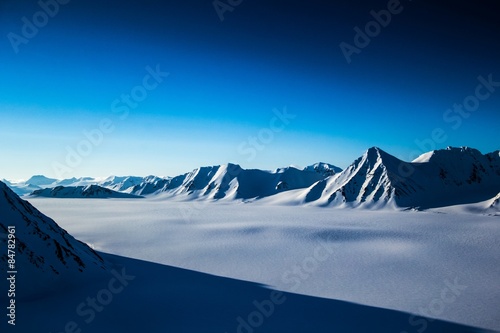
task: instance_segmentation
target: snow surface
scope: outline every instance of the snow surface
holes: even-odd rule
[[[496,216],[457,213],[458,209],[448,208],[447,213],[436,211],[379,211],[270,205],[266,203],[216,202],[195,201],[179,202],[152,197],[143,200],[123,199],[96,200],[29,198],[32,204],[54,219],[74,236],[100,251],[242,280],[265,284],[281,290],[307,295],[414,313],[477,327],[500,330],[500,241],[500,222]],[[442,302],[443,292],[453,283],[461,286],[452,301]],[[303,310],[305,318],[310,314],[305,302]],[[429,332],[436,328],[436,322],[429,322]],[[282,330],[292,332],[294,328],[284,325]],[[406,332],[417,332],[417,327],[406,328]],[[169,314],[183,315],[179,309]],[[442,331],[460,331],[455,328]],[[236,331],[236,320],[235,327],[226,331]],[[204,290],[203,295],[211,291]]]
[[[30,319],[19,321],[15,331],[24,333],[53,332],[88,332],[97,333],[120,332],[135,332],[162,333],[166,332],[203,333],[223,332],[230,333],[270,333],[291,332],[295,333],[410,332],[424,331],[428,333],[454,332],[458,333],[486,331],[429,318],[414,317],[406,313],[335,300],[274,291],[254,283],[214,276],[192,271],[110,255],[102,256],[115,266],[115,273],[102,274],[99,281],[85,281],[80,288],[62,292],[54,292],[52,297],[20,304],[20,314]],[[110,294],[110,282],[114,288],[119,287],[119,291],[109,298],[102,298],[106,293]],[[89,300],[98,301],[100,296],[105,303],[97,303],[97,311],[88,304]],[[117,274],[126,274],[128,280],[122,285],[116,278]]]

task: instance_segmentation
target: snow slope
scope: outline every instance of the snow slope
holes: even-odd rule
[[[34,302],[21,304],[19,315],[30,320],[21,320],[15,331],[24,333],[55,332],[81,332],[104,333],[112,332],[183,333],[257,333],[332,333],[371,332],[375,333],[400,332],[417,332],[424,329],[426,333],[454,332],[459,333],[486,332],[471,327],[425,318],[414,318],[407,313],[346,302],[289,293],[282,293],[254,283],[205,274],[198,272],[111,255],[103,254],[104,258],[115,265],[120,272],[124,271],[129,279],[120,292],[116,293],[105,305],[97,304],[99,311],[93,311],[85,302],[90,298],[98,299],[100,293],[105,292],[115,276],[109,275],[100,280],[65,293],[56,293],[50,297]],[[83,304],[85,315],[81,317],[74,309]],[[65,331],[68,324],[75,330]],[[411,317],[414,321],[410,324]]]
[[[477,150],[465,147],[434,151],[421,156],[411,163],[404,162],[376,147],[372,147],[367,151],[344,171],[317,183],[310,187],[302,193],[304,202],[313,202],[319,205],[343,206],[375,208],[384,207],[411,207],[428,208],[483,201],[495,195],[500,190],[500,157],[498,152],[483,155]]]
[[[21,199],[4,184],[0,181],[0,232],[5,236],[8,231],[8,226],[15,226],[15,236],[16,252],[15,257],[18,273],[18,289],[17,298],[32,298],[50,291],[55,288],[62,288],[66,285],[80,280],[96,270],[105,269],[105,264],[102,258],[93,250],[70,235],[51,219],[41,213],[29,203]],[[6,270],[8,257],[6,250],[0,255],[0,263],[2,270]],[[7,239],[2,237],[2,249],[7,249]]]
[[[445,213],[478,214],[492,216],[500,216],[500,205],[499,203],[500,199],[500,192],[496,196],[487,200],[475,203],[464,204],[448,206],[449,207],[439,207],[430,210],[440,213]]]

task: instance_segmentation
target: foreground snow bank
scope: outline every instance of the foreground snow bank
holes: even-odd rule
[[[235,203],[173,202],[152,199],[91,201],[75,199],[29,199],[35,206],[45,212],[76,237],[101,251],[199,271],[221,276],[265,284],[277,289],[305,295],[348,301],[371,306],[420,314],[473,326],[500,330],[498,311],[500,304],[500,243],[500,224],[497,217],[429,212],[372,211],[307,207],[288,207]]]

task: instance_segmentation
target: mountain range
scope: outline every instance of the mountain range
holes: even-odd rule
[[[10,328],[0,330],[11,333],[13,324],[18,332],[108,332],[112,331],[183,332],[253,332],[253,317],[265,319],[264,332],[309,332],[331,332],[333,327],[336,332],[367,332],[399,332],[416,330],[411,326],[413,317],[426,324],[427,332],[491,332],[486,330],[426,316],[423,312],[413,314],[397,308],[402,306],[392,298],[395,309],[328,297],[318,297],[269,287],[265,284],[227,277],[221,272],[221,276],[96,251],[69,234],[56,223],[17,195],[0,180],[0,243],[6,249],[15,243],[14,254],[4,252],[0,257],[0,264],[10,270],[2,285],[10,299],[7,316],[10,320],[0,324]],[[266,257],[274,252],[273,269],[281,276],[285,276],[279,265],[291,250],[288,246],[271,251],[262,244],[273,242],[266,238],[261,242],[262,234],[257,234],[251,242],[254,247],[240,253],[243,270],[248,270],[248,251],[254,251],[257,262],[265,268]],[[362,249],[361,239],[347,232],[347,238],[338,246],[339,241],[317,241],[314,258],[321,258],[326,268],[345,256],[338,250],[353,245]],[[459,302],[472,320],[485,327],[484,318],[493,317],[494,309],[484,314],[481,308],[470,316],[471,306],[485,302],[474,293],[473,283],[462,286],[455,277],[454,285],[445,280],[446,290],[457,287],[459,297],[463,287],[473,296]],[[371,290],[378,274],[364,255],[360,274],[352,274],[352,270],[343,271],[339,267],[352,266],[360,255],[350,247],[348,263],[331,269],[336,274],[347,273],[353,289],[360,288],[355,277],[367,275]],[[230,251],[232,243],[244,243],[249,234],[237,232],[241,239],[222,230],[215,232],[227,242],[222,246],[223,256],[218,255],[211,239],[202,238],[204,243],[211,243],[212,257],[204,256],[202,260],[209,261],[219,256],[228,262],[235,251]],[[483,246],[465,247],[465,254],[477,247],[471,257],[493,263],[495,250],[487,241],[496,238],[494,233],[489,237],[480,237]],[[369,237],[369,251],[375,252],[374,257],[380,257],[386,246],[373,246],[389,239],[406,239],[410,234],[391,232],[393,238],[376,236]],[[404,290],[417,288],[392,271],[404,271],[405,267],[398,259],[401,269],[385,270],[383,282],[394,293],[392,282],[402,280],[407,284]],[[108,244],[125,243],[130,247],[132,243],[130,238],[120,238],[121,233],[111,232],[102,236]],[[439,236],[439,251],[414,251],[423,254],[433,253],[431,260],[436,267],[442,266],[439,254],[447,249]],[[478,276],[488,276],[492,282],[471,278],[481,286],[495,285],[495,270]],[[291,239],[294,248],[303,246],[298,238],[290,236],[284,227],[283,236]],[[415,253],[408,265],[422,267],[422,259]],[[310,221],[306,222],[304,242],[311,243]],[[144,225],[128,224],[139,229],[127,235],[136,239]],[[240,176],[236,167],[228,179],[230,183]],[[331,233],[334,229],[320,227],[315,234]],[[332,273],[328,273],[324,283],[333,286]],[[453,237],[453,252],[458,248],[460,238]],[[160,244],[168,243],[168,234],[161,234]],[[298,271],[313,256],[308,255],[300,267],[294,264]],[[335,253],[335,261],[326,261],[329,253]],[[216,173],[226,174],[227,169],[217,167]],[[382,288],[377,297],[389,298]],[[409,271],[409,275],[422,279],[422,275]],[[162,256],[170,256],[169,252],[155,251]],[[495,308],[496,302],[492,297],[488,304]],[[363,158],[356,166],[363,170]],[[96,227],[89,218],[89,230]],[[397,253],[401,249],[399,240],[396,244]],[[468,274],[477,272],[472,265]],[[353,223],[352,232],[360,227]],[[448,263],[451,254],[447,253],[445,257]],[[431,275],[443,276],[434,270]],[[301,227],[293,225],[294,233]],[[466,240],[476,240],[474,234]],[[270,173],[283,181],[282,176]],[[41,177],[36,177],[42,183],[46,181]],[[15,234],[15,241],[7,236]],[[479,230],[486,224],[478,223]],[[454,296],[455,289],[447,292]],[[495,326],[494,318],[488,323]],[[495,289],[485,289],[493,294]],[[349,282],[341,288],[349,288]],[[372,151],[366,159],[371,160]],[[148,238],[147,243],[156,241]],[[194,229],[189,225],[190,234]],[[411,225],[411,220],[404,224]]]
[[[405,162],[376,147],[372,147],[344,170],[328,163],[317,163],[301,169],[291,166],[270,171],[254,169],[244,169],[235,164],[201,167],[190,172],[174,177],[159,177],[155,176],[139,177],[129,176],[121,177],[113,176],[103,179],[97,179],[88,177],[59,180],[37,175],[24,182],[3,181],[19,195],[24,195],[67,198],[135,198],[160,195],[185,200],[251,200],[273,197],[284,203],[375,208],[389,207],[402,208],[428,208],[489,201],[492,210],[498,209],[498,196],[500,192],[500,151],[484,154],[475,149],[467,147],[453,148],[431,151],[420,156],[412,162]]]

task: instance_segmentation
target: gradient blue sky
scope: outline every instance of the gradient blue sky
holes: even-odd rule
[[[387,9],[387,1],[263,1],[244,1],[220,21],[211,1],[93,1],[73,0],[59,8],[59,12],[15,53],[8,37],[10,32],[21,35],[24,15],[30,20],[41,9],[36,1],[0,1],[0,178],[17,179],[39,174],[55,177],[54,162],[66,164],[67,148],[76,149],[85,137],[82,131],[96,129],[103,118],[112,119],[114,131],[104,134],[102,142],[63,176],[154,175],[174,176],[200,166],[233,162],[248,168],[271,169],[292,164],[302,166],[323,160],[344,168],[371,146],[377,146],[407,161],[422,150],[414,141],[428,139],[435,128],[442,128],[448,137],[437,148],[466,145],[477,148],[484,153],[499,149],[500,117],[500,88],[487,99],[456,129],[442,119],[445,111],[475,92],[479,75],[500,81],[500,14],[494,10],[495,1],[480,1],[470,5],[465,1],[402,1],[403,10],[348,64],[338,46],[342,42],[353,44],[355,25],[363,28],[372,18],[369,11]],[[157,66],[171,74],[122,120],[111,110],[113,101],[143,82],[147,66]],[[296,117],[251,159],[238,148],[269,125],[275,110],[285,108]]]

